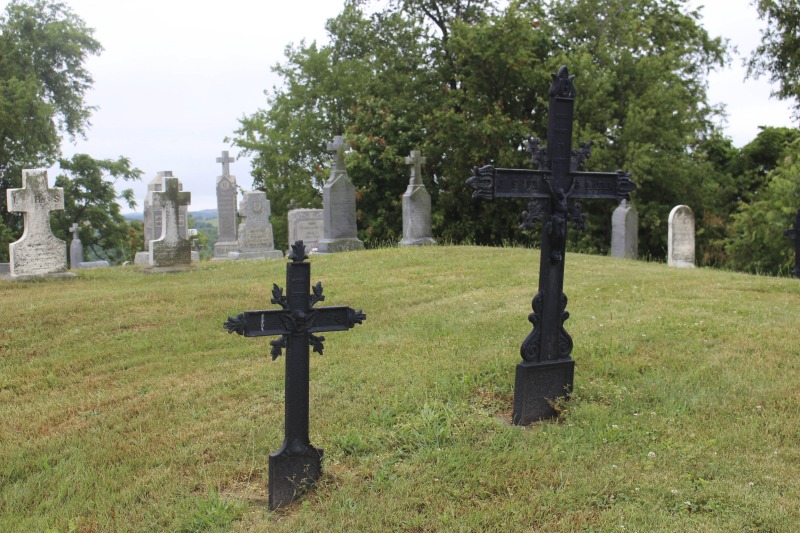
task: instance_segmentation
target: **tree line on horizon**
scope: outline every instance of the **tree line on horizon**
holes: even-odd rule
[[[640,213],[640,257],[661,260],[666,255],[667,215],[674,205],[688,204],[696,213],[698,259],[701,265],[772,274],[788,272],[792,249],[783,234],[800,206],[800,135],[796,128],[765,128],[744,147],[735,147],[717,124],[724,111],[707,100],[707,75],[731,62],[729,43],[706,32],[687,0],[563,0],[550,2],[474,0],[346,0],[342,12],[327,22],[328,42],[287,45],[284,61],[273,68],[283,82],[267,92],[267,105],[242,119],[230,140],[252,158],[253,187],[265,191],[272,204],[276,242],[286,242],[288,209],[321,206],[321,190],[331,166],[325,143],[341,133],[352,147],[346,157],[348,173],[357,190],[359,236],[369,246],[381,246],[402,239],[401,198],[409,179],[404,157],[417,148],[427,159],[422,178],[432,198],[434,234],[441,242],[538,245],[538,230],[526,234],[517,228],[525,200],[474,202],[465,181],[474,166],[531,167],[524,140],[530,136],[546,139],[549,78],[563,64],[576,76],[575,143],[594,141],[586,170],[628,170],[639,187],[631,200]],[[103,50],[83,20],[63,4],[49,0],[12,0],[0,17],[0,221],[0,260],[7,260],[8,245],[22,234],[22,216],[7,213],[5,190],[21,185],[21,169],[62,165],[54,185],[65,188],[66,210],[54,216],[54,233],[66,240],[71,221],[82,220],[80,239],[101,258],[121,263],[141,248],[141,226],[120,215],[120,201],[133,208],[133,191],[114,188],[142,176],[129,159],[99,160],[82,153],[68,160],[60,159],[61,138],[85,137],[93,109],[84,99],[93,82],[83,63]],[[780,85],[774,94],[799,106],[795,41],[797,1],[757,0],[754,10],[767,23],[760,48],[747,60],[750,76],[771,75]],[[608,253],[612,204],[584,201],[587,232],[568,234],[570,251]]]

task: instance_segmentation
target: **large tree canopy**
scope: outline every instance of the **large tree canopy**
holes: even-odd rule
[[[562,63],[568,65],[578,88],[574,141],[596,141],[589,170],[630,170],[640,187],[634,200],[642,213],[641,253],[662,258],[666,250],[666,217],[673,204],[689,202],[702,219],[719,211],[719,199],[730,185],[697,147],[714,134],[713,109],[706,99],[706,78],[710,70],[727,62],[725,42],[710,38],[684,0],[562,0],[544,4],[515,0],[501,8],[498,2],[454,0],[395,0],[379,8],[365,0],[348,0],[341,14],[328,22],[329,45],[305,44],[287,48],[286,61],[275,68],[284,82],[269,93],[267,107],[242,120],[234,141],[253,155],[253,174],[272,200],[278,226],[288,206],[318,206],[329,159],[323,147],[334,135],[343,133],[354,149],[346,156],[349,174],[358,192],[359,236],[372,246],[401,238],[401,197],[409,177],[402,158],[417,147],[428,157],[423,177],[433,200],[434,235],[445,241],[491,244],[528,239],[516,227],[525,202],[475,202],[464,183],[473,165],[530,166],[523,142],[528,135],[545,137],[549,79]],[[570,234],[572,249],[607,251],[611,206],[587,206],[590,215],[587,235]],[[277,239],[286,239],[277,227]]]
[[[6,212],[6,189],[20,187],[22,170],[26,168],[46,168],[55,164],[59,155],[62,136],[73,138],[85,135],[93,108],[86,103],[85,96],[94,81],[84,65],[89,56],[100,54],[102,48],[82,19],[70,10],[65,4],[48,0],[12,0],[0,16],[0,261],[8,257],[8,244],[21,234],[22,216]],[[65,237],[65,216],[84,217],[95,226],[93,230],[81,229],[81,235],[99,257],[107,258],[97,245],[110,246],[109,254],[123,253],[124,245],[121,235],[129,233],[121,219],[112,182],[103,181],[103,172],[115,179],[138,179],[140,173],[123,157],[117,161],[95,160],[86,155],[77,155],[71,161],[61,160],[65,174],[56,179],[56,185],[65,187],[67,212],[59,216],[55,231]],[[130,191],[122,191],[122,198],[133,206]]]

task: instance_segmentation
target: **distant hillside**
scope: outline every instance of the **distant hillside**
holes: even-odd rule
[[[207,209],[206,210],[194,211],[189,212],[192,217],[196,220],[208,220],[217,218],[217,209]],[[131,220],[135,220],[139,221],[143,220],[143,213],[127,213],[123,215],[126,219]]]

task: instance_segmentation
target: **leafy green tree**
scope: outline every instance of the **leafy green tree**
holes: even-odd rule
[[[21,217],[8,213],[6,203],[6,189],[21,186],[21,169],[49,167],[57,160],[62,133],[72,138],[85,134],[93,108],[85,103],[85,94],[94,81],[83,66],[88,56],[99,54],[103,47],[92,37],[94,32],[64,4],[47,0],[11,0],[0,17],[0,259],[7,259],[8,249],[7,244],[18,236],[21,230]]]
[[[85,154],[76,154],[70,159],[60,159],[59,164],[63,173],[56,177],[55,186],[64,188],[65,210],[52,213],[51,217],[54,234],[60,238],[70,241],[69,229],[74,222],[79,224],[79,237],[84,246],[84,253],[87,260],[107,260],[113,263],[132,261],[138,248],[131,248],[131,228],[128,222],[121,214],[115,187],[120,181],[139,180],[143,171],[132,167],[128,159],[121,157],[117,160],[97,160]],[[135,207],[134,194],[132,189],[124,189],[119,196],[131,208]]]
[[[771,95],[784,100],[792,100],[796,117],[800,117],[800,2],[796,0],[756,0],[755,4],[760,18],[765,22],[761,42],[748,59],[748,75],[756,78],[765,75],[779,82],[779,86]]]
[[[347,157],[348,170],[358,192],[359,235],[369,243],[397,240],[401,231],[400,200],[408,175],[402,159],[411,149],[420,148],[428,159],[422,176],[433,199],[434,235],[446,241],[494,244],[522,238],[516,227],[526,202],[474,202],[464,182],[473,165],[530,166],[523,142],[528,135],[545,137],[550,74],[566,63],[580,77],[575,140],[593,140],[596,144],[588,169],[628,169],[641,187],[635,198],[644,225],[642,253],[663,258],[666,247],[666,217],[672,205],[697,199],[693,208],[703,217],[720,209],[718,202],[729,183],[712,172],[712,164],[696,154],[699,143],[714,132],[711,119],[716,111],[708,105],[705,92],[707,72],[726,61],[724,42],[710,38],[684,0],[563,0],[544,5],[518,0],[499,8],[497,2],[454,0],[396,0],[367,16],[364,8],[371,2],[350,0],[341,14],[328,22],[330,45],[288,48],[286,63],[275,69],[284,79],[283,87],[274,89],[268,100],[269,108],[243,120],[235,142],[253,154],[255,180],[264,179],[278,221],[289,197],[317,205],[327,163],[323,142],[342,132],[355,148]],[[608,246],[611,206],[587,205],[589,232],[585,235],[571,234],[573,248],[603,252]]]
[[[751,202],[741,204],[739,210],[734,214],[726,246],[730,265],[733,269],[765,274],[788,274],[793,265],[793,249],[789,240],[784,237],[784,231],[792,226],[796,212],[800,206],[800,138],[796,138],[782,153],[777,165],[766,177],[767,183]]]

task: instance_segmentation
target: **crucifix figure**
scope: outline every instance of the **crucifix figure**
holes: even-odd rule
[[[522,213],[522,228],[532,228],[534,219],[542,222],[542,243],[539,278],[539,291],[532,301],[533,312],[528,317],[534,328],[521,346],[522,363],[517,366],[513,422],[520,425],[556,416],[552,401],[559,397],[568,396],[572,388],[575,362],[570,356],[574,343],[562,324],[570,317],[566,309],[567,299],[563,291],[564,263],[566,245],[567,223],[572,222],[576,229],[584,229],[585,216],[581,213],[580,204],[571,202],[578,199],[608,199],[618,201],[627,198],[636,187],[627,172],[582,172],[583,164],[590,156],[592,143],[580,143],[578,148],[572,150],[572,130],[575,97],[574,76],[570,76],[566,67],[562,66],[553,78],[550,94],[547,149],[541,148],[539,139],[529,138],[528,150],[538,170],[495,168],[491,166],[475,167],[467,183],[474,188],[473,197],[491,200],[497,197],[531,198],[527,211]]]
[[[303,241],[298,241],[292,246],[286,276],[286,296],[278,285],[273,285],[271,303],[279,305],[282,309],[247,311],[229,319],[223,324],[230,334],[235,332],[246,337],[281,335],[279,339],[270,342],[273,361],[286,349],[285,396],[285,439],[280,449],[269,457],[269,506],[271,510],[287,505],[296,499],[319,479],[322,473],[323,450],[312,446],[309,437],[309,346],[313,346],[313,351],[322,354],[324,337],[314,334],[322,332],[347,330],[364,321],[366,316],[362,311],[343,306],[314,308],[315,304],[324,300],[322,284],[318,283],[310,289],[310,263],[304,262],[307,258]]]
[[[41,275],[67,271],[67,257],[65,243],[53,234],[50,224],[50,211],[65,209],[63,188],[48,188],[47,174],[46,170],[22,170],[22,189],[7,189],[7,204],[9,212],[22,212],[24,219],[24,232],[18,241],[9,244],[10,268],[10,276]]]
[[[794,239],[795,245],[795,265],[792,271],[793,276],[800,279],[800,208],[797,212],[793,228],[785,231],[785,236]]]
[[[229,157],[229,151],[222,151],[221,156],[216,158],[216,162],[222,164],[222,174],[225,178],[230,176],[230,170],[229,163],[235,162],[235,158]]]

